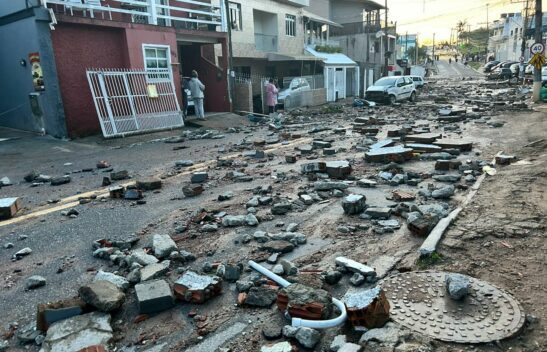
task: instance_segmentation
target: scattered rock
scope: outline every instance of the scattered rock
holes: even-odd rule
[[[272,253],[287,253],[293,251],[295,247],[292,243],[284,240],[272,240],[274,241],[269,241],[265,243],[261,246],[261,249]]]
[[[80,287],[79,291],[79,295],[83,301],[103,312],[110,312],[119,308],[120,308],[125,299],[125,296],[121,290],[115,285],[107,281],[97,281]]]
[[[158,258],[161,259],[165,258],[169,256],[171,252],[177,250],[177,246],[176,244],[169,235],[165,235],[155,234],[152,241],[152,247],[154,251],[154,255]],[[139,263],[145,265],[145,264]]]
[[[303,346],[310,349],[314,348],[320,340],[321,339],[321,335],[317,330],[305,327],[300,327],[297,332],[295,336],[296,340]]]
[[[361,213],[365,210],[366,206],[366,197],[363,195],[351,194],[346,196],[342,202],[342,206],[344,210],[344,213],[348,215],[352,215]]]
[[[277,297],[277,292],[267,287],[252,287],[249,291],[246,298],[245,303],[246,305],[260,307],[269,307],[276,301]]]
[[[169,260],[165,260],[160,263],[155,263],[147,265],[144,268],[140,269],[140,274],[141,278],[140,278],[142,282],[151,280],[156,279],[164,275],[169,270],[170,262]]]
[[[339,350],[347,341],[346,335],[337,335],[333,340],[330,346],[330,351],[333,352],[339,351]]]
[[[467,277],[460,274],[447,274],[445,280],[446,285],[446,289],[450,297],[455,300],[460,300],[467,296],[469,291],[470,283]]]
[[[25,281],[25,288],[26,290],[30,290],[38,288],[46,285],[46,279],[43,277],[38,275],[34,275],[30,277],[28,277]]]
[[[262,333],[264,337],[268,340],[274,340],[280,338],[282,335],[282,329],[274,324],[270,324],[268,325],[262,329]]]
[[[362,285],[365,281],[365,277],[362,275],[358,273],[354,273],[350,279],[350,283],[354,286],[358,286]]]
[[[154,281],[149,281],[136,285],[135,288],[137,298],[139,306],[139,312],[142,314],[147,314],[159,312],[169,309],[174,305],[174,298],[169,284],[164,280],[156,280]]]

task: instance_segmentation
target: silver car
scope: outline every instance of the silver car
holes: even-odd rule
[[[413,80],[407,76],[392,76],[388,77],[384,77],[375,82],[374,85],[368,88],[365,95],[366,100],[382,103],[381,102],[392,104],[399,101],[406,100],[413,102],[416,100],[416,87]]]

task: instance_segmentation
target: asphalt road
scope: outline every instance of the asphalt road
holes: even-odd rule
[[[474,70],[474,69],[459,62],[452,61],[450,64],[447,60],[440,60],[436,62],[438,70],[437,77],[448,78],[481,78],[485,75]]]

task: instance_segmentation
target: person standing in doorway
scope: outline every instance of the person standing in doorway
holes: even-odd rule
[[[183,106],[183,114],[185,119],[187,117],[188,109],[189,102],[188,101],[189,98],[187,93],[190,90],[189,85],[189,79],[186,77],[181,76],[182,86]]]
[[[270,114],[275,112],[275,108],[277,99],[278,90],[274,83],[274,80],[270,78],[269,81],[266,86],[266,102],[269,109]]]
[[[205,85],[199,80],[197,71],[193,69],[192,73],[192,77],[188,84],[194,104],[195,112],[197,119],[204,120],[205,118],[204,109],[203,105]]]

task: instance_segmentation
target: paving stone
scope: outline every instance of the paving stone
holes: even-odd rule
[[[454,183],[459,181],[461,179],[461,175],[457,174],[459,175],[433,175],[432,178],[437,181],[440,182]]]
[[[301,173],[304,174],[318,173],[322,173],[326,172],[326,163],[324,162],[311,162],[313,163],[309,163],[303,164],[301,166]]]
[[[209,177],[207,172],[195,172],[197,173],[193,173],[191,177],[191,183],[202,183],[208,180],[208,176]]]
[[[366,207],[366,198],[364,195],[350,194],[344,198],[342,202],[342,206],[346,215],[353,215],[362,213]]]
[[[97,281],[107,281],[113,284],[119,288],[120,290],[125,291],[129,288],[129,281],[125,278],[122,276],[117,275],[109,272],[105,272],[101,270],[99,270],[97,274],[95,276],[93,280],[94,282]]]
[[[377,186],[377,182],[372,180],[366,179],[362,179],[357,181],[357,185],[361,187],[368,188],[373,188]]]
[[[467,152],[472,150],[473,144],[473,142],[471,141],[460,139],[439,139],[432,144],[437,145],[443,148],[443,149],[447,148],[451,148],[458,149],[463,152]]]
[[[323,149],[323,155],[328,156],[337,154],[336,153],[336,149],[334,148],[327,148]]]
[[[164,275],[169,270],[170,262],[169,260],[165,260],[160,263],[149,264],[144,267],[140,270],[141,278],[141,282],[147,281],[151,280],[156,279]]]
[[[119,170],[121,171],[111,172],[110,175],[110,179],[114,181],[118,181],[127,179],[128,177],[129,179],[129,175],[127,170]]]
[[[98,312],[95,312],[73,317],[57,322],[50,326],[48,330],[40,351],[45,352],[70,351],[79,351],[91,346],[100,345],[107,345],[113,338],[113,331],[110,325],[110,315]]]
[[[192,160],[180,160],[175,162],[175,166],[180,167],[186,167],[193,166],[193,164],[194,164]]]
[[[261,150],[252,150],[250,151],[244,151],[243,153],[243,157],[250,158],[262,159],[265,158],[265,152]]]
[[[50,182],[52,186],[57,186],[65,184],[70,183],[71,179],[70,176],[66,175],[64,176],[52,178]]]
[[[348,161],[343,160],[341,161],[330,161],[326,163],[326,171],[329,176],[330,177],[336,179],[344,179],[351,174],[352,170],[351,166]]]
[[[80,298],[85,302],[103,312],[110,312],[120,308],[125,299],[125,296],[121,290],[115,285],[107,281],[96,281],[83,286],[78,290]]]
[[[430,144],[434,142],[442,137],[442,133],[422,133],[418,134],[414,134],[408,135],[405,137],[405,141],[412,142]]]
[[[288,163],[296,163],[297,159],[296,155],[285,155],[285,161]]]
[[[143,198],[143,195],[141,190],[137,189],[127,189],[124,193],[124,199],[129,200],[138,200]]]
[[[365,214],[369,216],[374,219],[387,219],[391,216],[392,210],[391,208],[383,207],[370,207],[365,210]]]
[[[325,191],[340,190],[344,190],[348,188],[349,187],[347,183],[341,182],[321,181],[319,181],[314,183],[314,189],[317,191]]]
[[[376,273],[373,268],[350,259],[343,257],[337,257],[335,260],[336,264],[343,267],[352,272],[360,273],[362,275],[366,277],[375,277]]]
[[[157,178],[144,178],[146,179],[141,179],[136,182],[136,187],[141,190],[148,191],[156,190],[161,189],[162,185],[162,180]]]
[[[409,148],[405,148],[400,146],[390,147],[385,148],[373,149],[365,153],[365,161],[371,163],[379,163],[392,161],[403,162],[411,159],[413,155],[413,149]]]
[[[21,202],[20,198],[16,197],[12,197],[8,198],[4,198],[0,199],[0,220],[4,220],[9,219],[16,215],[16,214],[21,208]]]
[[[157,258],[161,259],[165,258],[169,256],[171,252],[175,251],[178,249],[176,244],[169,235],[153,234],[152,246],[154,254]],[[146,265],[147,264],[139,263],[142,265]]]
[[[173,295],[169,284],[164,280],[156,280],[142,283],[135,286],[136,295],[139,305],[139,312],[142,314],[147,314],[159,312],[169,309],[174,305]]]

